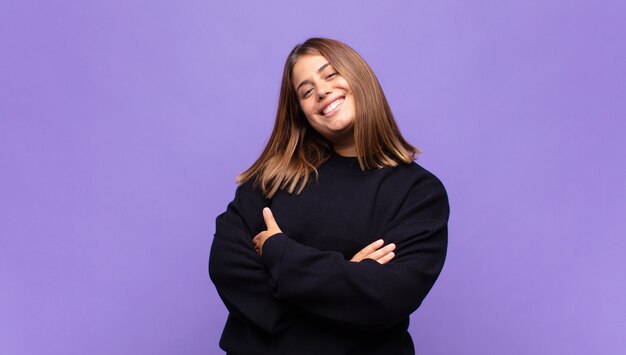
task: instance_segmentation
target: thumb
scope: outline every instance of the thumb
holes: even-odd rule
[[[280,229],[270,209],[271,208],[265,207],[263,210],[263,216],[268,230],[280,230]]]

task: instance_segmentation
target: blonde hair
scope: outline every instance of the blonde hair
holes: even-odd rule
[[[262,192],[269,199],[280,189],[299,194],[307,184],[312,173],[318,178],[317,167],[329,158],[333,150],[332,144],[311,127],[299,105],[293,82],[293,68],[301,56],[309,54],[321,54],[347,82],[351,87],[355,102],[354,137],[356,154],[362,170],[397,166],[399,161],[409,165],[421,151],[405,141],[399,130],[378,80],[369,66],[356,51],[340,41],[323,38],[310,38],[303,43],[295,46],[289,55],[284,66],[278,106],[274,127],[268,142],[260,156],[253,165],[237,177],[237,182],[241,184],[254,177]]]

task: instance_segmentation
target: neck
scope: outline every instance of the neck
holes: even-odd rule
[[[337,154],[348,157],[355,157],[357,156],[356,152],[354,134],[352,129],[351,129],[336,136],[331,139],[332,144],[334,149]]]
[[[356,151],[354,144],[346,145],[342,145],[334,144],[334,149],[336,153],[342,156],[351,157],[355,157],[357,156]]]

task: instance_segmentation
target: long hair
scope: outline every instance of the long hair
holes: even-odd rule
[[[311,127],[300,107],[293,82],[293,68],[302,55],[313,54],[321,54],[347,82],[351,87],[355,102],[354,134],[355,148],[359,164],[362,170],[396,166],[401,162],[409,165],[420,151],[409,143],[402,137],[381,87],[375,75],[369,66],[357,52],[347,45],[339,41],[323,38],[310,38],[303,43],[295,46],[286,60],[284,67],[275,124],[267,145],[260,156],[253,165],[236,178],[239,185],[254,177],[262,192],[269,199],[280,189],[299,194],[307,184],[312,173],[318,178],[317,168],[328,159],[333,151],[332,144]]]

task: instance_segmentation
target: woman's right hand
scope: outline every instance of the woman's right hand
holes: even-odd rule
[[[391,243],[383,247],[384,241],[380,239],[370,244],[357,253],[350,261],[355,262],[359,262],[367,258],[373,259],[381,264],[385,264],[389,262],[395,255],[392,250],[395,250],[395,244]]]

